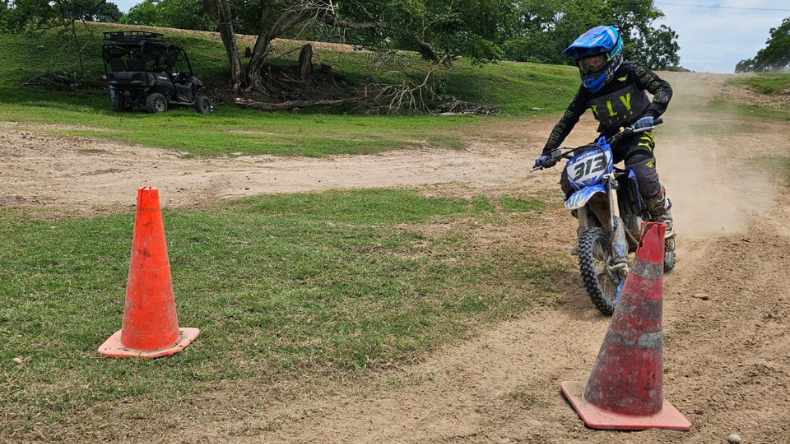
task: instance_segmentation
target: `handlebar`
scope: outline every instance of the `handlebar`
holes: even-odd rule
[[[634,129],[633,126],[626,127],[622,130],[615,134],[607,140],[610,145],[615,144],[624,137],[645,132],[652,131],[657,126],[663,123],[663,119],[659,117],[653,120],[653,126]],[[563,152],[558,147],[551,151],[549,157],[554,163],[554,164],[562,158],[569,159],[576,155],[578,150],[591,146],[589,144],[574,148],[564,148],[568,151]],[[529,171],[532,172],[545,169],[540,165],[536,165]]]

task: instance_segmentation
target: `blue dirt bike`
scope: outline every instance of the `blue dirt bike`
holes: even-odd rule
[[[620,140],[638,133],[650,131],[655,127],[635,128],[629,127],[608,138],[602,135],[596,142],[564,151],[556,148],[549,156],[555,163],[562,158],[568,159],[567,166],[568,179],[575,191],[565,200],[565,208],[572,211],[579,221],[578,236],[578,253],[579,267],[585,288],[597,309],[605,315],[612,315],[630,268],[630,253],[635,252],[640,240],[642,222],[652,220],[639,192],[635,174],[631,171],[614,167],[612,149]],[[665,252],[664,271],[669,271],[675,267],[675,252]],[[542,166],[537,166],[530,171],[543,170]],[[659,125],[662,119],[657,119],[654,124]]]

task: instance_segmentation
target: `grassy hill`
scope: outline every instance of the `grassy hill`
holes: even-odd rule
[[[53,33],[40,36],[0,34],[0,104],[0,120],[37,124],[45,123],[61,125],[57,132],[81,136],[98,137],[177,150],[197,155],[261,154],[265,153],[321,156],[334,153],[363,153],[416,145],[458,147],[462,145],[456,128],[486,122],[487,118],[470,117],[408,116],[387,117],[357,115],[349,108],[303,109],[298,114],[261,112],[241,109],[233,104],[227,90],[228,78],[227,57],[217,34],[160,29],[167,41],[186,48],[195,71],[204,81],[216,105],[216,113],[203,117],[191,110],[171,110],[161,115],[150,115],[141,111],[119,114],[112,111],[100,56],[102,31],[120,29],[120,26],[90,25],[90,35],[84,30],[80,36],[81,56],[64,46],[65,36]],[[461,58],[450,68],[437,71],[431,87],[447,100],[455,99],[502,108],[505,119],[561,113],[578,87],[578,74],[572,67],[517,63],[503,63],[474,66]],[[349,85],[359,87],[368,84],[400,84],[405,80],[420,84],[430,66],[413,53],[399,53],[385,60],[365,51],[338,51],[315,45],[314,63],[326,63],[347,76]],[[298,42],[279,41],[269,63],[281,66],[296,65]],[[52,74],[79,82],[75,87],[47,83]],[[87,73],[86,77],[74,76],[78,71]]]

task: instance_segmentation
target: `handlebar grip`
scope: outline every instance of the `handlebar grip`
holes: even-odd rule
[[[663,121],[662,117],[657,117],[659,118],[654,119],[653,123],[655,127],[656,126],[659,125],[663,123]]]

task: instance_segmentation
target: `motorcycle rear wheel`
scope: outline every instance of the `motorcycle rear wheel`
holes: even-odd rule
[[[613,256],[610,239],[601,228],[588,228],[582,234],[579,241],[579,268],[585,288],[593,303],[600,312],[607,316],[611,316],[619,299],[625,280],[610,268],[613,263]]]

